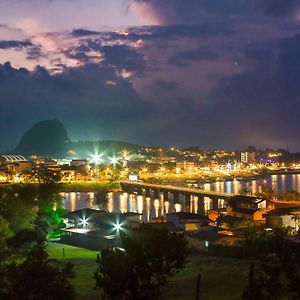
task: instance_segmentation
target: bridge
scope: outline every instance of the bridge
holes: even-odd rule
[[[130,181],[121,181],[120,184],[124,192],[133,193],[137,193],[148,197],[152,196],[157,199],[162,196],[164,200],[172,199],[176,202],[182,201],[188,204],[193,203],[199,208],[199,212],[204,213],[210,209],[218,210],[217,209],[225,207],[225,201],[234,196],[233,194],[229,194],[220,192],[211,191],[195,188],[181,187],[169,185],[157,184],[153,184],[140,182]]]
[[[123,190],[134,189],[144,189],[147,193],[147,189],[148,190],[158,191],[164,193],[168,192],[176,194],[176,193],[187,194],[195,195],[200,196],[216,198],[221,198],[226,199],[236,195],[226,193],[204,190],[205,189],[192,188],[176,186],[159,184],[154,184],[138,182],[130,181],[121,181],[120,184]]]

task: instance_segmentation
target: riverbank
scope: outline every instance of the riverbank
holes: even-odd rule
[[[254,173],[245,175],[229,176],[225,175],[213,176],[201,176],[197,175],[181,176],[180,177],[176,176],[164,176],[157,178],[140,178],[148,183],[157,183],[159,182],[174,185],[178,185],[178,183],[185,185],[190,183],[191,184],[195,183],[199,184],[214,183],[219,182],[242,181],[249,181],[254,180],[263,179],[269,176],[276,175],[296,175],[300,174],[300,170],[277,170],[279,171],[273,170],[269,170],[264,172],[258,173]]]
[[[83,182],[63,183],[52,184],[54,188],[55,186],[55,191],[60,192],[81,192],[85,193],[90,192],[99,192],[120,191],[121,189],[120,184],[117,182],[100,181],[98,182],[87,182],[81,181]],[[6,189],[11,188],[22,185],[23,186],[25,186],[32,187],[37,189],[41,185],[37,183],[2,183],[4,184],[0,184],[0,188]]]

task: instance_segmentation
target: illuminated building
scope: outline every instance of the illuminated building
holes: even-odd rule
[[[241,162],[244,163],[250,163],[255,162],[255,153],[253,152],[241,152]]]

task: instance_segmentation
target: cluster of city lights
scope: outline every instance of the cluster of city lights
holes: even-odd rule
[[[90,162],[96,165],[98,165],[102,163],[103,161],[104,163],[103,154],[95,153],[96,154],[91,155]],[[120,158],[116,156],[111,156],[113,157],[108,157],[108,160],[111,165],[115,166],[119,163],[120,159]]]
[[[79,225],[83,227],[83,228],[87,228],[89,224],[89,220],[84,215],[80,220]],[[115,222],[117,223],[112,223],[113,229],[115,231],[118,233],[123,228],[123,224],[118,221]]]

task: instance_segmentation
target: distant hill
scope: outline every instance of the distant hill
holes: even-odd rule
[[[69,140],[67,132],[65,128],[62,123],[58,120],[54,119],[55,120],[48,120],[37,123],[24,134],[19,143],[15,151],[18,153],[25,155],[37,155],[57,157],[64,157],[67,152],[67,144]]]
[[[125,149],[131,152],[135,152],[143,147],[134,144],[121,141],[106,140],[100,141],[83,141],[73,142],[69,140],[67,131],[62,123],[58,120],[50,120],[42,121],[36,124],[25,133],[21,139],[14,153],[25,155],[34,155],[49,156],[55,158],[67,157],[74,158],[86,158],[91,156],[96,153],[102,153],[106,156],[112,156]]]
[[[69,150],[69,154],[75,157],[83,158],[88,157],[96,153],[101,154],[105,156],[110,156],[115,155],[125,149],[130,152],[135,152],[141,149],[143,147],[138,145],[126,142],[121,141],[107,140],[103,140],[101,141],[87,141],[71,142],[68,144]]]

